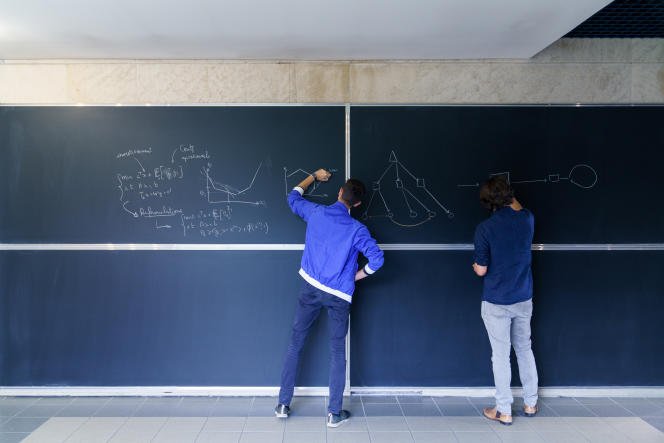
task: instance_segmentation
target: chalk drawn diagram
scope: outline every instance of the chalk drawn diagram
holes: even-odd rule
[[[563,176],[559,173],[549,174],[545,177],[540,179],[518,180],[512,180],[510,172],[491,173],[488,177],[499,176],[504,176],[509,184],[553,183],[568,182],[582,189],[589,189],[597,185],[598,177],[597,171],[592,166],[585,164],[575,164],[570,170],[567,176]],[[457,187],[480,187],[479,183],[471,184],[458,184]]]
[[[247,193],[252,190],[262,166],[262,161],[258,166],[249,184],[242,189],[239,189],[227,184],[222,183],[214,180],[210,174],[211,166],[210,162],[206,167],[202,168],[201,173],[205,179],[205,187],[200,192],[202,196],[206,198],[207,202],[211,204],[242,204],[258,206],[265,206],[265,201],[261,200],[253,200],[249,199]]]
[[[428,189],[424,178],[417,177],[397,159],[396,151],[391,151],[388,161],[389,165],[378,179],[372,183],[372,193],[366,208],[362,216],[364,220],[377,217],[387,217],[393,224],[403,227],[415,227],[423,224],[435,218],[438,213],[434,210],[440,208],[450,219],[454,217],[454,213],[443,205]],[[394,177],[388,186],[383,186],[389,171],[394,172]]]
[[[285,191],[287,195],[294,187],[308,176],[313,175],[313,173],[300,168],[289,172],[289,168],[285,167],[283,168],[284,174],[284,179]],[[327,198],[329,195],[318,190],[322,182],[314,181],[314,183],[305,191],[304,196],[315,198]],[[333,173],[337,172],[337,169],[326,169],[328,172]]]

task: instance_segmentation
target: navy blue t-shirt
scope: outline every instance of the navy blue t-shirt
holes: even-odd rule
[[[483,300],[496,304],[507,305],[525,301],[532,297],[531,248],[534,229],[534,218],[532,213],[525,209],[517,211],[508,206],[494,212],[489,218],[478,225],[475,232],[474,243],[475,248],[474,259],[478,265],[489,266],[484,279]]]

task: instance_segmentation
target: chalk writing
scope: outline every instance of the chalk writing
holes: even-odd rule
[[[142,223],[138,220],[151,219],[145,226],[160,232],[176,232],[179,225],[183,237],[195,237],[216,240],[231,236],[268,235],[269,223],[261,218],[260,208],[266,208],[266,201],[251,196],[256,193],[255,186],[263,165],[260,161],[254,170],[247,173],[247,185],[236,187],[212,177],[213,160],[207,149],[200,148],[192,144],[180,144],[174,148],[133,148],[116,153],[115,158],[121,171],[116,173],[114,180],[119,197],[120,209],[134,223]]]

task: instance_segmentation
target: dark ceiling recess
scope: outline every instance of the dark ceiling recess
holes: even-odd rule
[[[664,38],[664,0],[615,0],[604,8],[582,23],[564,37],[571,38]]]

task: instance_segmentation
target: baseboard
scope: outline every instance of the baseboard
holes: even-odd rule
[[[277,396],[280,387],[211,387],[207,386],[193,387],[143,386],[115,387],[61,386],[27,386],[23,387],[0,387],[0,396],[116,396]],[[607,387],[543,387],[539,389],[539,396],[546,397],[664,397],[664,386],[643,387],[635,386],[609,386]],[[344,395],[407,395],[444,396],[488,397],[494,396],[494,388],[490,387],[352,387],[345,391]],[[295,391],[295,396],[328,396],[328,387],[298,387]],[[521,388],[513,388],[513,395],[521,396]]]

